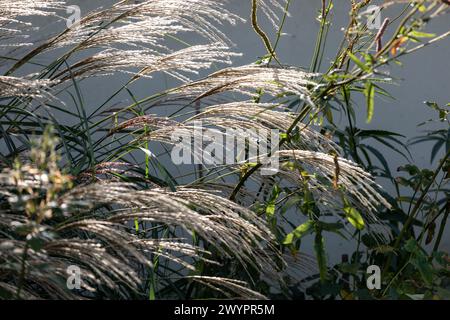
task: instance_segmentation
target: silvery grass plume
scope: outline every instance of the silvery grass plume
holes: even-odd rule
[[[144,238],[132,231],[129,222],[138,219],[143,222],[153,222],[174,230],[176,226],[185,229],[187,234],[194,231],[204,240],[220,249],[225,258],[238,259],[244,268],[250,265],[266,273],[279,272],[274,262],[278,252],[269,243],[274,239],[264,221],[251,211],[217,195],[201,190],[182,188],[173,193],[162,189],[138,190],[136,185],[121,183],[99,183],[72,188],[72,179],[61,172],[56,163],[58,157],[54,150],[55,140],[45,135],[42,143],[30,152],[31,162],[27,164],[17,164],[13,169],[5,168],[0,174],[0,231],[0,287],[8,298],[43,299],[72,299],[108,296],[108,290],[114,291],[119,298],[131,298],[141,296],[147,270],[152,269],[151,254],[179,265],[186,270],[195,270],[193,261],[203,261],[209,264],[218,264],[204,248],[192,245],[184,239],[177,236],[173,237]],[[195,280],[207,285],[238,298],[262,298],[262,295],[246,287],[245,283],[237,280],[204,276],[195,276]],[[79,268],[82,279],[80,290],[71,291],[66,289],[67,269],[72,266]],[[179,278],[181,273],[175,273],[172,277]]]
[[[268,95],[277,96],[283,93],[296,95],[306,102],[313,106],[314,104],[311,98],[312,93],[311,89],[315,87],[317,83],[313,80],[319,75],[306,72],[294,67],[279,67],[253,64],[237,67],[233,67],[224,69],[211,74],[204,79],[198,80],[179,88],[176,92],[183,95],[195,97],[196,101],[209,96],[226,92],[232,92],[241,94],[248,97],[258,98],[259,94],[255,90],[256,87]]]
[[[276,129],[281,132],[285,132],[288,125],[294,122],[296,114],[278,104],[270,103],[257,103],[253,101],[243,101],[239,102],[234,102],[206,107],[203,111],[183,122],[184,125],[189,124],[199,120],[206,124],[213,124],[218,125],[222,120],[227,119],[231,121],[236,120],[235,124],[231,123],[231,128],[241,129],[252,128],[257,128],[263,131]],[[325,152],[340,152],[340,147],[331,140],[315,130],[304,124],[298,123],[295,128],[297,129],[301,137],[296,141],[291,141],[286,148],[294,146],[298,149]],[[241,126],[242,122],[246,126]]]
[[[266,300],[267,298],[263,295],[255,291],[248,288],[245,282],[237,280],[220,277],[204,276],[189,276],[188,278],[211,288],[216,291],[220,292],[225,297],[228,299],[238,299],[241,297],[246,297],[252,300]]]
[[[75,63],[68,69],[54,76],[53,79],[58,79],[62,82],[75,78],[85,78],[111,74],[115,72],[120,72],[135,74],[135,79],[142,77],[150,77],[153,72],[163,72],[183,82],[190,82],[189,74],[198,74],[199,70],[209,68],[214,64],[231,64],[231,58],[240,55],[235,53],[228,51],[228,47],[216,42],[215,44],[193,46],[170,53],[164,55],[149,49],[143,50],[130,50],[108,49]]]
[[[253,212],[240,206],[235,203],[217,195],[202,190],[182,188],[173,193],[162,189],[136,190],[133,185],[120,183],[100,183],[73,189],[62,198],[63,206],[75,205],[80,206],[107,205],[116,205],[122,208],[109,216],[108,221],[124,223],[135,219],[148,222],[158,222],[173,226],[179,226],[187,232],[193,230],[208,242],[222,249],[225,256],[237,258],[244,266],[248,264],[253,265],[260,269],[271,270],[275,273],[276,268],[266,254],[262,254],[258,249],[264,248],[262,242],[266,242],[270,246],[273,236],[266,226],[264,221]]]
[[[381,187],[375,183],[374,178],[355,163],[349,160],[320,152],[301,150],[279,150],[276,154],[280,159],[280,170],[276,175],[295,185],[306,184],[322,212],[330,213],[345,220],[349,220],[356,228],[361,229],[365,228],[370,233],[381,241],[390,236],[387,228],[377,215],[379,210],[392,207],[380,193]]]
[[[298,68],[284,67],[270,67],[263,65],[250,64],[239,67],[227,68],[214,73],[201,80],[191,82],[171,90],[171,95],[177,97],[190,98],[192,102],[202,100],[209,97],[224,95],[228,93],[237,93],[245,97],[259,98],[259,94],[253,89],[257,88],[267,94],[274,96],[294,94],[313,106],[315,105],[312,100],[312,91],[316,85],[314,79],[318,75],[305,72]],[[267,122],[267,117],[276,116],[277,123],[271,123],[277,128],[286,130],[286,126],[291,122],[282,123],[282,121],[294,120],[293,115],[288,113],[284,114],[268,110],[267,105],[250,104],[246,101],[228,105],[218,105],[185,123],[179,124],[167,119],[163,119],[149,115],[130,119],[112,129],[110,134],[122,130],[150,125],[153,120],[159,126],[145,138],[151,140],[170,143],[170,134],[173,130],[184,131],[186,135],[193,131],[196,120],[204,120],[209,113],[225,108],[229,108],[228,113],[217,117],[211,117],[207,119],[217,125],[219,120],[223,123],[218,127],[226,128],[227,124],[232,128],[258,129],[257,123],[265,128],[271,128],[271,124]],[[323,149],[334,150],[337,146],[320,135],[316,134],[306,126],[299,124],[304,130],[303,135],[309,138],[305,140],[305,144],[313,144]],[[269,113],[261,112],[259,118],[253,115],[252,108],[257,113],[263,109]],[[247,112],[246,121],[241,120]],[[310,139],[314,135],[318,140]],[[232,118],[239,115],[240,119]]]
[[[26,37],[26,35],[21,34],[24,29],[32,29],[33,27],[31,23],[22,21],[21,18],[26,17],[37,16],[48,17],[57,15],[57,11],[63,8],[64,2],[62,1],[48,0],[22,0],[18,1],[10,0],[0,0],[0,40],[6,40],[4,39],[14,37],[15,41],[19,37]],[[31,45],[30,43],[21,42],[19,43],[8,44],[8,46]],[[1,48],[4,44],[0,44]]]
[[[382,188],[375,184],[372,176],[355,163],[349,160],[331,155],[318,152],[303,150],[281,150],[276,153],[284,162],[293,161],[299,163],[303,169],[308,169],[310,173],[314,172],[330,182],[331,185],[336,180],[338,186],[340,185],[350,193],[355,199],[355,204],[369,212],[373,213],[377,211],[379,204],[390,209],[390,204],[375,190]],[[376,221],[376,217],[373,217],[372,223]],[[317,187],[321,184],[316,180]]]
[[[206,129],[214,132],[216,136],[221,136],[224,142],[229,138],[233,139],[246,137],[248,145],[256,148],[261,140],[266,140],[270,135],[270,131],[275,129],[282,133],[286,132],[287,126],[295,120],[295,113],[287,111],[276,104],[264,103],[257,103],[250,101],[243,101],[211,106],[206,108],[198,114],[184,121],[180,122],[152,115],[140,116],[123,122],[112,129],[111,133],[119,132],[125,130],[133,130],[147,128],[150,132],[136,140],[148,140],[173,145],[179,142],[173,139],[172,134],[174,133],[187,139],[191,137],[191,148],[194,156],[201,158],[200,151],[195,148],[194,141],[203,140],[205,148],[210,142],[202,137]],[[333,141],[306,125],[300,123],[295,127],[299,134],[299,138],[286,144],[282,148],[318,151],[326,153],[332,152],[339,153],[340,149]],[[225,143],[227,151],[232,152]]]
[[[16,213],[4,211],[0,213],[1,220],[0,227],[3,232],[8,234],[8,238],[0,238],[0,287],[9,292],[10,297],[50,299],[70,299],[85,298],[100,297],[109,290],[115,290],[119,298],[129,298],[141,294],[145,275],[138,266],[151,267],[150,253],[189,270],[195,269],[188,261],[195,260],[216,263],[206,258],[210,253],[201,248],[190,245],[183,239],[162,239],[154,240],[142,239],[131,233],[128,226],[99,219],[82,218],[75,222],[62,224],[58,229],[52,225],[62,221],[58,219],[47,219],[45,223],[37,224]],[[80,291],[70,291],[65,288],[67,269],[71,266],[79,267],[82,279]],[[21,267],[25,263],[26,275],[21,275]],[[26,240],[20,240],[27,231]]]
[[[173,36],[182,31],[188,31],[197,33],[213,43],[220,42],[224,44],[228,39],[216,25],[225,22],[233,24],[242,19],[228,11],[224,7],[225,1],[207,0],[148,0],[134,4],[129,1],[121,1],[109,8],[90,13],[61,34],[50,40],[46,46],[46,49],[65,46],[74,45],[76,50],[101,47],[108,48],[119,45],[143,47],[151,47],[161,49],[169,49],[161,43],[169,36]]]
[[[18,97],[22,98],[45,99],[52,99],[53,97],[50,91],[50,87],[56,84],[58,81],[53,81],[46,79],[33,79],[30,76],[24,77],[0,76],[0,99],[7,98],[11,98]]]
[[[107,180],[112,181],[120,181],[119,175],[127,174],[130,177],[138,178],[142,176],[137,172],[133,172],[138,170],[139,166],[126,162],[102,162],[95,165],[93,169],[82,173],[77,177],[81,184],[90,183],[97,181]],[[158,185],[151,185],[155,187]]]
[[[274,28],[278,28],[280,19],[279,14],[275,11],[284,11],[284,6],[286,5],[287,1],[288,0],[257,0],[256,2],[257,6],[263,13],[268,19],[270,21]]]
[[[245,21],[236,15],[226,10],[224,6],[225,1],[209,0],[189,0],[185,1],[175,0],[148,0],[135,3],[128,1],[122,1],[115,3],[112,7],[91,12],[57,35],[35,48],[24,57],[17,62],[9,72],[15,71],[34,57],[53,49],[69,47],[69,51],[64,55],[64,59],[68,59],[77,52],[92,49],[116,49],[124,52],[114,51],[121,56],[127,55],[129,50],[141,50],[142,55],[145,50],[147,55],[153,52],[164,53],[170,53],[174,52],[167,43],[177,44],[178,40],[175,36],[181,32],[192,32],[199,35],[211,43],[220,43],[219,49],[230,43],[225,34],[221,32],[218,26],[224,23],[234,24],[238,21]],[[103,52],[104,57],[109,52]]]
[[[337,156],[341,150],[336,144],[326,137],[301,123],[296,126],[299,133],[299,139],[282,146],[281,150],[274,155],[281,158],[281,169],[276,176],[280,179],[295,186],[307,184],[322,211],[336,216],[345,220],[345,209],[353,207],[362,213],[363,223],[371,233],[384,232],[385,229],[376,214],[380,208],[390,208],[389,204],[379,192],[381,187],[375,184],[373,177],[356,164],[350,161]],[[172,139],[171,134],[176,131],[178,136],[191,137],[191,149],[194,157],[201,159],[203,147],[200,151],[195,148],[195,139],[204,139],[204,130],[214,128],[216,133],[222,136],[225,142],[230,129],[237,130],[235,134],[247,138],[248,146],[257,147],[262,139],[266,139],[265,134],[262,138],[259,134],[275,129],[285,132],[287,126],[294,122],[295,114],[278,109],[276,104],[268,104],[245,101],[208,107],[200,113],[180,123],[166,118],[160,118],[152,116],[143,116],[129,120],[119,125],[118,130],[148,126],[152,131],[137,139],[156,141],[173,145],[179,142]],[[255,174],[255,178],[265,182],[263,177]],[[228,166],[238,172],[240,168],[235,166]],[[204,165],[214,167],[212,163]],[[297,149],[284,150],[293,147]],[[258,159],[248,160],[258,162]],[[216,187],[223,190],[227,188]],[[253,198],[251,204],[257,199]],[[234,150],[225,150],[229,152]]]

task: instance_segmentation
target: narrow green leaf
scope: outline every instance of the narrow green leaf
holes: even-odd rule
[[[374,114],[375,98],[375,88],[371,82],[367,82],[365,88],[364,93],[366,97],[367,109],[367,123],[371,123]]]
[[[369,72],[370,72],[370,68],[360,60],[353,54],[349,51],[347,53],[348,55],[351,59],[358,67],[364,71]]]
[[[409,35],[410,36],[417,38],[432,38],[436,36],[436,34],[432,33],[427,33],[414,30],[410,32]]]
[[[276,201],[278,198],[281,192],[281,190],[279,186],[275,184],[272,190],[271,195],[266,208],[266,214],[270,217],[274,215],[275,214],[276,206]]]
[[[314,245],[314,249],[315,251],[318,264],[321,282],[325,281],[327,277],[327,262],[325,250],[324,240],[322,236],[321,230],[320,228],[316,228],[316,233]]]
[[[360,130],[357,134],[358,136],[363,137],[381,136],[385,137],[392,136],[405,137],[404,135],[394,132],[383,130]]]
[[[308,221],[300,225],[293,231],[286,236],[283,242],[283,244],[288,245],[292,244],[295,240],[300,239],[306,235],[311,233],[313,229],[314,223],[312,220],[308,220]]]
[[[440,140],[436,142],[432,149],[431,154],[430,162],[432,163],[439,151],[444,145],[447,141],[443,140]]]
[[[364,221],[359,211],[352,207],[347,206],[347,207],[344,208],[344,211],[348,220],[353,226],[359,230],[360,230],[364,229],[365,225]]]

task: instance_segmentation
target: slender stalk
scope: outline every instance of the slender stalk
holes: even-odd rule
[[[270,56],[274,59],[281,65],[281,64],[276,56],[275,50],[274,49],[268,37],[264,31],[261,28],[258,23],[257,13],[258,7],[258,1],[260,0],[252,0],[252,4],[251,19],[252,26],[255,32],[259,35],[263,42]]]
[[[327,21],[328,11],[331,8],[332,2],[331,0],[329,4],[327,9],[326,0],[322,0],[322,8],[321,17],[320,28],[317,36],[316,43],[313,56],[310,67],[310,72],[316,72],[318,68],[318,63],[320,54],[322,51],[322,42],[323,42],[325,26],[327,25]]]

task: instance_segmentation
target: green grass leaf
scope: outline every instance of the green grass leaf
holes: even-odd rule
[[[349,51],[347,53],[350,58],[358,67],[364,71],[369,72],[370,72],[370,68],[369,66],[365,64],[360,60],[353,54]]]
[[[375,98],[375,87],[371,82],[367,82],[366,85],[364,92],[366,98],[367,110],[367,121],[365,122],[369,123],[371,122],[374,114]]]
[[[347,219],[356,229],[360,230],[364,229],[365,225],[363,218],[359,211],[352,207],[347,206],[347,207],[344,208],[344,211],[346,215]]]
[[[310,220],[308,220],[308,221],[300,225],[293,231],[286,236],[283,242],[283,244],[288,245],[292,244],[295,240],[300,239],[305,236],[309,234],[313,231],[314,221]]]
[[[316,254],[317,261],[319,269],[320,276],[321,282],[322,282],[326,281],[327,275],[327,262],[325,249],[324,240],[322,233],[320,228],[316,228],[316,233],[314,245],[314,249]]]

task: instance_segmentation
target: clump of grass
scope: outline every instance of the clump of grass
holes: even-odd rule
[[[0,77],[0,137],[2,145],[0,156],[0,297],[5,298],[40,299],[139,298],[244,298],[259,299],[273,296],[272,288],[292,298],[304,275],[316,272],[321,284],[334,280],[334,269],[328,268],[325,240],[326,231],[358,242],[354,260],[359,264],[361,241],[369,239],[367,260],[379,258],[380,247],[390,253],[399,249],[426,195],[422,195],[400,233],[384,217],[402,208],[375,183],[370,153],[384,163],[378,152],[359,143],[355,126],[351,95],[361,91],[366,97],[369,122],[374,114],[375,94],[385,91],[378,84],[391,81],[379,69],[390,62],[445,38],[447,33],[411,48],[404,47],[412,40],[430,35],[419,32],[428,22],[448,11],[447,3],[439,1],[421,1],[406,9],[392,39],[382,39],[384,33],[371,34],[361,22],[360,14],[372,1],[352,1],[349,26],[344,32],[344,39],[330,68],[324,71],[321,66],[332,1],[322,1],[319,32],[309,73],[297,67],[282,65],[276,53],[291,0],[248,0],[252,26],[267,50],[267,55],[250,65],[230,66],[233,58],[239,55],[220,27],[224,24],[234,25],[245,20],[227,9],[223,0],[153,0],[139,2],[117,1],[110,7],[89,12],[80,21],[43,41],[18,58],[9,53],[0,57],[5,70]],[[187,176],[177,178],[164,161],[166,153],[155,155],[151,150],[154,142],[164,149],[174,143],[169,136],[175,129],[194,134],[199,119],[204,126],[199,130],[214,128],[223,133],[228,129],[280,130],[280,171],[270,178],[259,175],[263,162],[240,165],[194,166]],[[0,0],[0,41],[18,47],[31,26],[19,20],[23,17],[39,15],[58,18],[65,1],[22,1]],[[129,75],[127,83],[89,112],[84,103],[82,85],[84,80],[100,76],[106,81],[119,73]],[[137,81],[152,83],[155,72],[163,72],[181,81],[180,85],[140,100],[132,92],[130,84]],[[80,288],[71,291],[66,284],[68,267],[79,267],[82,280]],[[335,108],[342,108],[349,119],[349,128],[341,132],[333,120]],[[316,261],[300,249],[304,237],[313,234]],[[276,41],[271,43],[270,30],[261,29],[258,18],[267,18],[276,30]],[[183,33],[197,34],[205,43],[189,45],[181,40]],[[365,135],[398,142],[394,133],[374,131]],[[34,62],[50,53],[58,53],[58,58],[44,67]],[[167,118],[153,114],[151,109],[157,107],[171,108]],[[199,80],[195,75],[213,66],[220,69]],[[128,106],[116,97],[125,92],[134,100]],[[74,124],[67,124],[55,115],[56,111],[70,118]],[[302,223],[285,214],[291,208]],[[25,66],[34,70],[25,76]],[[311,124],[322,125],[322,130],[315,129]],[[389,21],[383,25],[384,31],[391,26]],[[66,106],[75,104],[76,113]],[[137,159],[144,152],[144,161]]]
[[[159,260],[169,260],[187,270],[195,270],[192,261],[216,264],[207,250],[191,244],[175,232],[176,226],[185,229],[187,233],[194,232],[229,257],[237,258],[244,265],[249,264],[266,271],[276,273],[276,266],[258,243],[272,241],[273,237],[263,221],[252,212],[216,195],[195,189],[181,189],[176,192],[155,189],[139,190],[132,184],[105,182],[74,187],[72,178],[59,169],[58,156],[54,149],[57,142],[47,131],[42,138],[30,151],[30,162],[24,163],[16,162],[14,168],[3,170],[0,175],[2,206],[0,213],[3,236],[0,240],[1,259],[0,264],[0,285],[6,297],[34,299],[46,298],[57,299],[72,299],[107,296],[112,293],[121,298],[139,297],[149,268],[155,267],[148,255],[157,255]],[[262,297],[244,286],[242,282],[235,282],[231,279],[210,278],[199,275],[192,278],[211,286],[222,283],[242,298]],[[167,236],[159,238],[141,238],[142,233],[135,234],[127,223],[134,220],[154,223],[167,230]],[[73,265],[79,266],[83,281],[77,291],[71,291],[65,286],[68,268]],[[187,273],[180,272],[175,276],[189,278]]]

